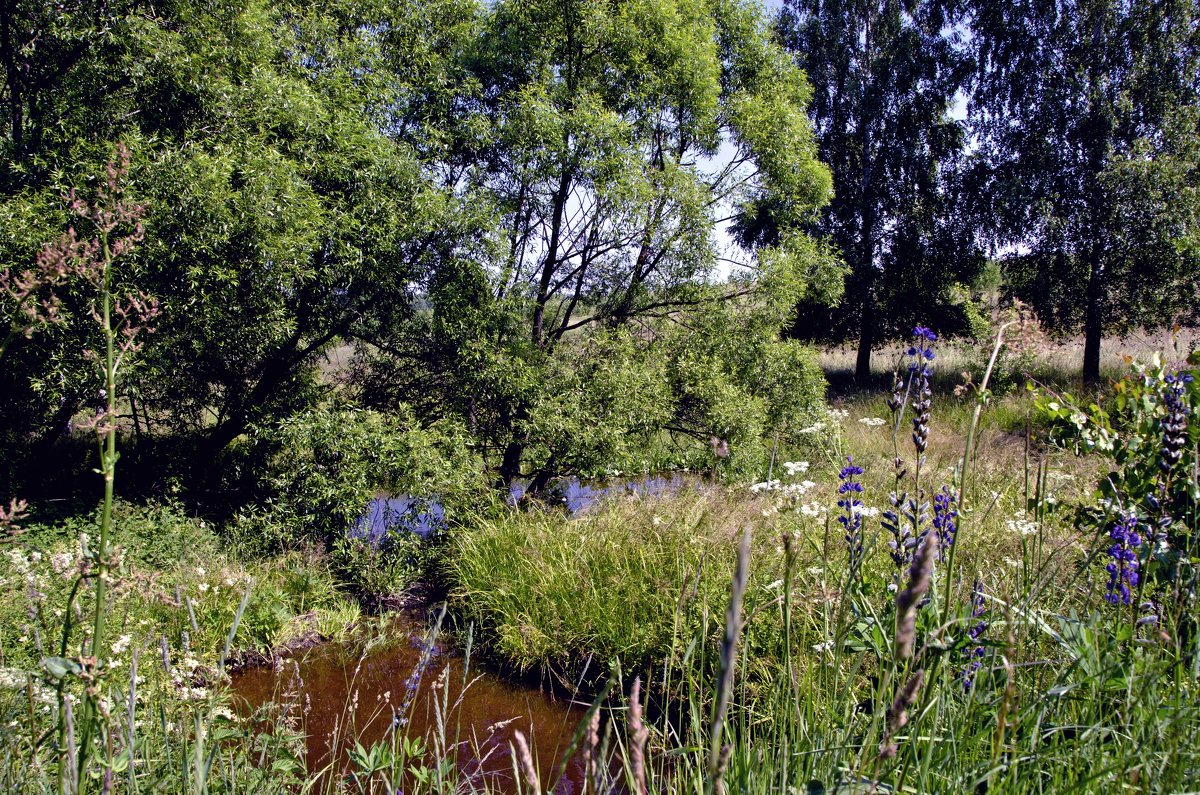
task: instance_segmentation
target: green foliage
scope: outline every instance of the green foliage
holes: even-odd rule
[[[478,155],[467,184],[474,200],[495,211],[493,244],[475,263],[446,257],[429,279],[430,314],[396,326],[382,345],[365,347],[358,379],[368,404],[382,408],[415,398],[423,415],[457,414],[477,438],[499,481],[528,477],[536,490],[555,474],[635,466],[665,434],[701,440],[738,432],[750,438],[753,421],[704,414],[723,400],[728,408],[758,385],[739,362],[706,356],[692,370],[710,366],[731,382],[710,392],[681,424],[678,402],[688,388],[670,375],[675,325],[707,333],[711,316],[771,310],[773,320],[742,324],[748,346],[757,351],[775,339],[798,295],[835,295],[841,271],[826,249],[798,230],[774,243],[727,285],[704,284],[720,253],[712,231],[720,216],[741,214],[749,201],[776,201],[804,219],[829,195],[828,173],[818,161],[804,110],[810,93],[802,74],[772,40],[762,13],[749,2],[706,4],[666,0],[614,5],[581,0],[566,4],[513,0],[480,11],[480,34],[470,60],[479,121],[456,129],[471,132],[459,145]],[[701,165],[724,145],[736,151],[736,163],[718,173]]]
[[[624,331],[592,335],[563,344],[562,358],[550,358],[540,372],[541,382],[529,394],[528,418],[515,425],[516,434],[532,440],[526,463],[536,472],[601,473],[642,456],[650,439],[669,419],[672,402],[668,387],[668,365],[660,352]]]
[[[430,542],[411,532],[401,532],[376,540],[354,536],[338,538],[331,543],[330,554],[332,568],[343,583],[368,606],[379,607],[386,604],[385,600],[397,597],[428,575],[436,554]]]
[[[65,227],[65,219],[44,209],[68,184],[80,184],[108,154],[103,142],[119,136],[133,148],[132,195],[147,206],[147,241],[120,286],[145,290],[161,302],[156,336],[122,393],[150,430],[200,434],[209,458],[252,424],[315,404],[312,374],[324,350],[337,339],[368,334],[382,319],[410,313],[414,285],[436,257],[452,252],[476,222],[424,166],[423,154],[440,154],[417,127],[407,141],[403,116],[427,111],[413,85],[430,79],[424,58],[413,63],[387,54],[427,35],[395,6],[336,3],[315,12],[302,4],[254,2],[167,5],[151,16],[104,4],[94,22],[74,17],[44,29],[38,47],[21,52],[31,68],[95,76],[71,81],[70,103],[59,106],[54,80],[30,86],[22,99],[45,114],[31,115],[21,142],[32,166],[0,197],[1,258],[28,263],[36,246]],[[94,379],[81,378],[78,353],[90,319],[85,306],[67,292],[61,327],[20,346],[6,389],[7,420],[24,435],[55,440],[75,412],[95,395]],[[42,61],[78,40],[79,52],[58,67]],[[427,42],[428,48],[451,47],[457,29],[450,25]],[[104,30],[91,39],[91,24]]]
[[[1200,485],[1197,481],[1197,450],[1200,445],[1200,424],[1192,421],[1200,408],[1200,384],[1194,378],[1200,374],[1200,360],[1194,353],[1183,370],[1166,366],[1160,354],[1148,362],[1132,362],[1132,372],[1113,384],[1111,392],[1099,401],[1085,405],[1070,394],[1041,393],[1036,397],[1035,408],[1050,425],[1051,438],[1082,453],[1097,454],[1113,466],[1098,482],[1098,497],[1104,502],[1093,518],[1101,521],[1132,510],[1163,535],[1174,549],[1191,553],[1196,539]],[[1168,399],[1175,389],[1168,379],[1191,376],[1185,384],[1177,381],[1185,428],[1178,461],[1168,461],[1164,453],[1167,443],[1164,429],[1170,410]]]
[[[479,467],[462,427],[449,419],[423,427],[403,406],[388,414],[356,409],[317,409],[285,419],[258,434],[258,443],[269,451],[262,480],[268,491],[264,512],[256,518],[279,535],[275,540],[286,545],[309,537],[329,542],[341,537],[362,517],[369,502],[379,494],[404,494],[440,501],[449,519],[479,492]]]
[[[697,317],[690,328],[664,329],[663,343],[672,364],[670,382],[675,401],[671,427],[688,433],[704,445],[713,437],[727,441],[730,455],[720,466],[732,472],[757,474],[763,467],[768,452],[766,447],[777,432],[784,432],[784,440],[823,415],[825,382],[811,349],[797,341],[781,341],[763,333],[764,313],[751,306],[730,312],[716,312]]]
[[[1195,156],[1199,79],[1195,0],[1161,3],[1076,2],[1058,5],[974,3],[973,28],[981,68],[971,115],[980,146],[981,216],[996,244],[1019,244],[1023,251],[1006,259],[1004,268],[1015,293],[1034,306],[1047,324],[1064,332],[1085,332],[1084,373],[1089,380],[1099,379],[1101,335],[1136,328],[1161,328],[1194,315],[1195,285],[1200,263],[1188,241],[1195,238],[1198,178]]]

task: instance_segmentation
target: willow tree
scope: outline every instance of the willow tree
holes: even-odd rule
[[[465,33],[457,21],[455,5],[342,2],[321,4],[232,0],[202,4],[141,4],[79,2],[50,7],[26,2],[0,13],[0,52],[7,88],[0,98],[0,148],[21,156],[0,176],[0,256],[11,262],[30,262],[38,244],[56,236],[69,220],[54,208],[65,185],[80,184],[117,139],[133,149],[130,194],[147,207],[146,239],[123,279],[158,299],[162,312],[139,370],[128,375],[129,403],[140,428],[192,436],[214,455],[254,423],[276,419],[315,400],[315,371],[329,345],[372,332],[382,317],[409,314],[423,274],[471,235],[472,223],[439,169],[444,150],[437,137],[439,58],[454,61],[456,39],[470,36],[471,5]],[[64,323],[13,350],[13,366],[0,375],[0,413],[18,445],[33,437],[59,438],[72,415],[97,393],[79,354],[91,325],[85,303],[64,291]],[[5,49],[34,38],[38,45]]]
[[[504,0],[483,10],[481,35],[470,57],[472,89],[460,104],[476,116],[461,150],[470,154],[458,189],[495,213],[492,254],[485,260],[447,260],[430,283],[431,313],[422,343],[404,343],[423,354],[425,383],[438,383],[440,399],[465,416],[496,457],[501,480],[563,468],[583,453],[548,440],[582,439],[590,461],[612,452],[631,433],[674,427],[705,441],[723,434],[721,422],[679,422],[680,384],[640,375],[667,370],[651,363],[662,324],[684,323],[698,312],[775,312],[763,339],[774,337],[794,300],[814,286],[835,290],[838,267],[811,239],[796,231],[756,257],[739,255],[738,279],[720,284],[710,277],[724,253],[719,228],[757,201],[772,200],[787,208],[798,225],[829,197],[830,175],[818,159],[805,109],[812,93],[802,73],[774,42],[766,20],[753,4],[739,0]],[[540,450],[536,463],[525,460],[532,447]]]
[[[1057,329],[1084,332],[1083,374],[1089,381],[1099,378],[1102,336],[1139,326],[1154,328],[1195,317],[1200,264],[1195,243],[1200,215],[1200,174],[1195,155],[1200,101],[1200,5],[1193,0],[1119,2],[1022,0],[1014,3],[975,2],[972,22],[979,63],[978,86],[972,102],[973,124],[992,177],[984,192],[996,244],[1020,250],[1005,263],[1014,289]]]

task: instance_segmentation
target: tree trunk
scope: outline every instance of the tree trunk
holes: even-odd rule
[[[503,455],[498,474],[497,487],[502,488],[509,488],[520,475],[520,468],[524,450],[524,446],[520,441],[513,439],[507,445]]]
[[[506,444],[497,475],[496,488],[501,489],[508,489],[521,475],[521,467],[524,451],[527,445],[527,440],[516,430],[519,424],[529,418],[527,406],[519,403],[502,425],[512,435]]]
[[[1085,341],[1083,363],[1083,379],[1090,384],[1097,384],[1100,378],[1100,361],[1102,337],[1106,319],[1105,292],[1105,283],[1106,275],[1099,243],[1094,242],[1088,254],[1089,261],[1089,275],[1086,293],[1086,310],[1084,326]]]
[[[1083,375],[1084,381],[1090,384],[1097,384],[1100,379],[1101,346],[1103,330],[1103,309],[1100,298],[1094,294],[1089,283],[1089,291],[1084,330],[1085,340],[1083,359]],[[1093,276],[1089,281],[1097,281],[1096,270],[1093,268]]]
[[[871,360],[873,337],[873,329],[876,322],[874,303],[868,290],[863,305],[860,320],[860,330],[855,371],[855,382],[861,386],[869,386],[871,381]]]
[[[564,164],[560,177],[558,188],[554,196],[549,238],[542,268],[532,322],[532,342],[541,349],[545,348],[545,337],[544,322],[546,305],[551,296],[550,292],[553,278],[559,264],[558,253],[565,206],[570,194],[572,177],[569,167]]]

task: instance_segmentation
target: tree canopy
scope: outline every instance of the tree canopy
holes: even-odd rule
[[[26,261],[67,223],[58,196],[98,168],[120,139],[133,151],[131,192],[147,206],[146,239],[127,278],[162,306],[157,328],[124,395],[135,428],[195,437],[209,459],[250,428],[328,399],[317,370],[331,345],[359,344],[358,395],[371,405],[413,404],[428,421],[447,414],[467,420],[504,479],[592,467],[618,449],[668,430],[702,442],[729,437],[762,424],[729,417],[729,408],[762,386],[762,377],[710,345],[703,373],[724,383],[702,399],[665,364],[695,338],[671,328],[738,328],[750,350],[772,344],[801,296],[837,294],[841,269],[822,245],[798,230],[742,261],[734,280],[711,279],[723,251],[717,230],[755,201],[786,205],[799,226],[830,194],[829,171],[818,161],[806,110],[810,89],[755,5],[737,0],[475,4],[470,2],[305,4],[228,0],[217,4],[163,3],[6,7],[6,151],[12,154],[0,213],[6,262]],[[67,298],[63,324],[18,346],[4,408],[14,442],[56,438],[97,388],[78,364],[81,306]],[[802,389],[810,410],[821,395]],[[817,381],[811,360],[797,361]]]
[[[872,345],[906,334],[915,324],[932,323],[949,332],[963,329],[963,318],[955,315],[956,285],[971,283],[982,264],[972,226],[962,218],[966,132],[964,124],[950,115],[954,101],[967,86],[971,62],[958,4],[942,2],[814,2],[787,0],[779,20],[780,35],[815,87],[810,110],[818,138],[820,157],[831,166],[836,196],[822,214],[816,228],[833,240],[850,268],[843,299],[829,311],[811,304],[802,308],[798,324],[799,333],[828,340],[855,339],[858,344],[856,374],[860,381],[869,377]],[[765,207],[764,219],[744,232],[762,239],[778,222]]]
[[[974,3],[971,27],[978,52],[978,76],[970,111],[987,177],[978,192],[980,216],[990,218],[991,242],[1009,252],[1007,270],[1012,290],[1029,302],[1058,330],[1085,332],[1084,377],[1099,377],[1101,336],[1140,327],[1155,328],[1195,318],[1200,263],[1195,245],[1200,175],[1196,153],[1200,99],[1200,7],[1194,2],[1086,2],[1038,2]]]

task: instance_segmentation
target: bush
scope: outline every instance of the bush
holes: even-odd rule
[[[318,409],[288,418],[272,429],[261,433],[257,442],[271,451],[262,478],[268,492],[265,508],[242,519],[270,536],[270,540],[285,545],[307,538],[330,544],[345,535],[364,514],[371,500],[382,493],[404,494],[437,500],[449,518],[481,489],[480,465],[471,451],[465,430],[455,422],[441,421],[422,427],[404,405],[392,413],[347,409]]]

